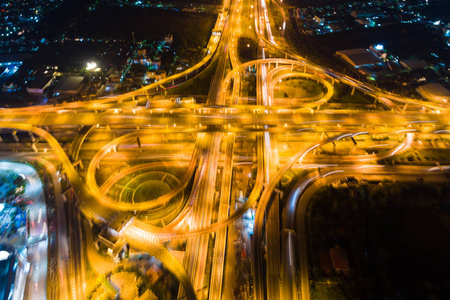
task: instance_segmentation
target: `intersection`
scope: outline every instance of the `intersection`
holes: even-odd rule
[[[296,231],[294,219],[298,205],[314,183],[351,175],[407,177],[407,173],[433,178],[446,170],[416,166],[405,167],[377,165],[404,153],[419,142],[422,136],[446,136],[450,135],[449,104],[401,97],[317,65],[283,48],[283,40],[276,41],[273,36],[266,1],[226,0],[210,39],[206,57],[190,69],[129,93],[88,101],[1,110],[0,128],[24,143],[9,147],[5,142],[0,148],[2,152],[13,150],[57,160],[67,178],[84,218],[107,227],[121,212],[132,215],[118,232],[122,242],[155,256],[177,279],[182,287],[178,295],[190,299],[221,299],[227,244],[227,226],[239,219],[249,208],[256,207],[252,245],[252,273],[254,281],[254,299],[309,299],[309,287],[304,226],[297,224],[300,229]],[[281,248],[267,250],[271,255],[263,258],[264,235],[277,221],[267,222],[267,213],[279,189],[279,182],[286,172],[295,167],[310,169],[309,173],[299,181],[297,194],[293,195],[286,213],[289,219],[282,221]],[[161,168],[172,168],[184,174],[175,180],[168,193],[147,201],[120,201],[111,191],[123,180],[134,174],[143,174],[135,180],[142,185],[150,172]],[[181,104],[160,93],[196,76],[210,65],[215,60],[217,65],[206,103]],[[348,86],[365,94],[376,102],[376,110],[334,109],[328,106],[336,84]],[[230,207],[237,163],[249,163],[256,168],[254,183],[245,203],[237,209]],[[275,94],[276,84],[294,78],[314,82],[324,90],[322,94],[300,99],[276,99]],[[244,63],[238,53],[238,35],[253,29],[258,40],[258,58]],[[187,239],[186,251],[183,262],[178,261],[166,247],[165,242],[172,239]],[[240,96],[247,72],[256,78],[256,93],[254,104]],[[119,162],[129,163],[102,182],[98,180],[101,169],[110,164]],[[207,272],[208,243],[214,234],[213,269],[208,279]],[[71,294],[72,299],[83,299],[82,281],[77,280]],[[265,282],[264,274],[276,274],[277,270],[268,270],[275,265],[280,265],[280,279]],[[324,152],[319,158],[315,153],[318,149],[345,148],[348,154]],[[300,288],[296,287],[295,260],[300,261]],[[371,137],[383,134],[388,142],[379,143]],[[300,244],[300,253],[296,255],[293,244]],[[18,132],[25,132],[31,137],[18,137]],[[382,149],[369,154],[370,147]],[[242,146],[246,140],[252,146]],[[273,57],[267,58],[267,49]]]

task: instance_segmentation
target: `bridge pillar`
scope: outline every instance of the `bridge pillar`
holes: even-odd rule
[[[139,151],[140,154],[142,152],[140,139],[138,135],[137,139],[136,139]]]
[[[352,90],[351,95],[353,96],[355,91],[355,87],[353,87]]]
[[[36,154],[38,151],[38,150],[35,144],[33,143],[32,142],[31,147]]]
[[[12,133],[12,135],[15,141],[18,142],[19,142],[19,138],[17,136],[17,132],[15,129]]]

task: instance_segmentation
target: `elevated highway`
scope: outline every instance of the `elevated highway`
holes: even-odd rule
[[[272,193],[285,172],[295,165],[301,166],[306,155],[323,145],[362,134],[405,134],[404,140],[391,149],[377,154],[341,157],[327,156],[328,161],[338,160],[342,163],[357,164],[395,156],[409,149],[415,137],[421,134],[450,134],[448,114],[450,105],[400,97],[311,63],[299,56],[289,53],[276,44],[272,35],[265,2],[255,1],[255,26],[262,47],[260,59],[242,63],[237,54],[237,36],[232,36],[240,16],[238,11],[244,0],[225,1],[223,13],[217,23],[205,59],[190,69],[130,93],[92,101],[68,103],[62,105],[0,110],[0,127],[13,131],[31,132],[47,143],[61,163],[78,200],[81,211],[87,218],[107,225],[120,211],[139,212],[173,205],[177,215],[170,215],[171,223],[158,227],[135,216],[121,231],[120,235],[134,247],[148,252],[160,260],[172,272],[182,285],[184,294],[190,299],[200,298],[204,293],[207,244],[210,233],[217,232],[212,261],[220,267],[212,272],[209,289],[211,299],[220,299],[226,238],[226,227],[236,221],[252,206],[257,204],[252,248],[255,299],[277,299],[297,299],[294,264],[296,257],[300,259],[302,299],[309,299],[306,255],[302,252],[297,256],[293,255],[294,243],[294,217],[300,192],[321,178],[333,179],[335,175],[319,175],[313,171],[296,188],[296,192],[291,196],[283,226],[281,259],[281,278],[281,291],[277,291],[278,282],[269,282],[269,293],[264,290],[262,242],[265,213],[271,202]],[[100,188],[96,180],[97,170],[106,154],[125,144],[136,144],[139,137],[159,138],[163,134],[187,133],[197,137],[190,162],[180,162],[176,156],[167,155],[164,162],[156,162],[130,167],[122,173],[111,177]],[[167,194],[153,200],[139,203],[119,203],[105,194],[116,181],[126,175],[164,165],[188,168],[178,185]],[[236,133],[255,132],[256,139],[257,173],[255,183],[249,197],[242,207],[228,215],[234,154],[233,150]],[[138,105],[161,87],[167,88],[178,85],[200,72],[215,59],[218,63],[206,104],[158,105],[153,103],[144,109]],[[296,107],[275,105],[273,88],[277,80],[297,77],[319,81],[326,89],[326,93],[310,101],[304,101]],[[391,111],[317,110],[318,106],[325,104],[333,95],[333,85],[337,80],[379,100]],[[80,159],[80,149],[87,138],[99,126],[136,127],[134,132],[125,134],[108,142],[92,157],[84,181],[73,165]],[[335,133],[333,137],[315,143],[298,151],[280,166],[277,158],[276,134],[281,133],[299,133],[307,131]],[[257,105],[239,105],[240,77],[248,68],[257,65]],[[43,128],[65,125],[83,126],[66,153],[56,138]],[[190,239],[185,266],[179,263],[161,243],[173,238]],[[217,170],[220,163],[220,141],[225,135],[227,144],[220,198],[215,203],[215,193]],[[436,113],[406,112],[398,108],[398,102],[433,109]],[[265,58],[266,46],[274,47],[293,59]],[[181,207],[171,201],[181,192],[190,193],[185,205]],[[163,209],[154,214],[155,219],[167,217],[171,212]],[[219,206],[217,223],[211,222],[215,204]],[[193,225],[187,230],[179,225],[189,217]],[[359,173],[359,165],[346,168],[348,174]],[[305,238],[304,229],[300,228],[295,236]],[[228,57],[233,69],[227,73]],[[193,189],[185,191],[190,182]]]
[[[320,173],[315,169],[311,170],[299,179],[287,197],[282,228],[283,237],[282,238],[282,275],[283,279],[282,288],[283,297],[290,299],[310,299],[310,283],[308,267],[308,258],[306,220],[305,216],[307,207],[312,196],[321,188],[337,180],[342,180],[346,177],[351,176],[360,176],[372,181],[380,181],[386,178],[393,179],[399,181],[408,181],[415,182],[418,176],[434,182],[449,182],[443,175],[445,171],[438,169],[431,169],[428,167],[404,166],[364,165],[362,166],[338,166],[327,172],[326,166]],[[300,268],[299,272],[300,276],[300,296],[298,292],[296,280],[297,264],[296,260],[299,261]]]

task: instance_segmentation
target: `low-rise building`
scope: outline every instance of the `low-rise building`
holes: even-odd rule
[[[14,92],[16,91],[18,87],[17,83],[12,80],[8,80],[3,84],[2,91],[7,92]]]
[[[320,14],[316,14],[314,17],[314,19],[315,19],[317,23],[322,24],[325,22],[325,18],[324,16]]]
[[[170,45],[172,45],[173,41],[173,35],[171,34],[169,34],[165,36],[164,39],[164,43]]]
[[[323,272],[327,274],[328,275],[332,273],[333,267],[329,251],[325,249],[320,249],[319,252],[319,260],[320,266]]]
[[[353,18],[358,19],[365,18],[366,15],[364,11],[360,10],[353,10],[351,13],[351,15]]]
[[[380,59],[371,52],[369,50],[361,48],[357,48],[353,49],[341,50],[336,52],[336,56],[337,56],[345,61],[349,64],[356,68],[363,66],[366,66],[378,64],[382,62]]]
[[[385,56],[384,46],[381,44],[373,44],[369,46],[369,50],[374,54],[379,57]]]
[[[41,76],[37,76],[33,82],[27,86],[27,91],[28,93],[33,95],[42,96],[45,89],[51,85],[53,81],[53,76],[43,75],[39,75]]]
[[[80,76],[67,76],[61,78],[58,83],[55,87],[53,92],[57,95],[66,96],[75,96],[79,94],[80,94],[84,87],[84,77]]]
[[[450,98],[450,92],[447,88],[442,85],[438,83],[431,83],[420,86],[417,90],[425,99],[435,102],[444,103],[445,103],[449,102]]]
[[[348,261],[345,250],[339,247],[334,247],[329,250],[330,255],[333,266],[336,272],[340,273],[340,272],[344,273],[344,274],[349,272],[350,268],[348,264]]]
[[[400,64],[407,69],[412,70],[420,70],[426,68],[427,66],[424,62],[416,58],[411,58],[413,59],[408,59],[400,61]]]
[[[165,70],[153,70],[151,71],[147,71],[146,77],[146,81],[149,82],[157,82],[167,77],[165,76],[167,75]]]

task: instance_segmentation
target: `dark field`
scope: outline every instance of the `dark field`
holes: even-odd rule
[[[335,188],[328,186],[317,193],[311,200],[309,221],[312,299],[447,299],[450,294],[450,276],[448,272],[450,268],[450,208],[449,187],[447,183],[437,184],[419,182],[404,182],[396,183],[385,181],[381,185],[344,187]],[[346,250],[350,271],[347,275],[334,272],[327,275],[320,268],[318,255],[319,249],[328,249],[335,246],[340,246]],[[332,285],[324,285],[323,282],[332,282]]]
[[[74,36],[89,37],[99,39],[112,38],[119,39],[132,40],[132,35],[133,31],[136,40],[153,39],[161,38],[166,33],[173,33],[175,41],[182,37],[189,43],[196,43],[203,42],[202,47],[206,45],[210,32],[213,27],[216,16],[212,14],[204,14],[171,12],[160,9],[129,7],[112,7],[100,6],[94,11],[88,14],[86,18],[76,26],[76,29],[69,34]]]
[[[423,25],[406,24],[401,25],[385,26],[378,28],[362,28],[344,32],[340,32],[329,35],[312,37],[315,42],[322,45],[329,52],[334,54],[336,51],[355,48],[368,48],[370,44],[376,44],[380,43],[384,45],[386,50],[402,59],[408,58],[412,56],[427,60],[433,60],[431,53],[435,53],[448,64],[450,61],[450,54],[445,48],[444,40],[440,37],[430,33]]]

